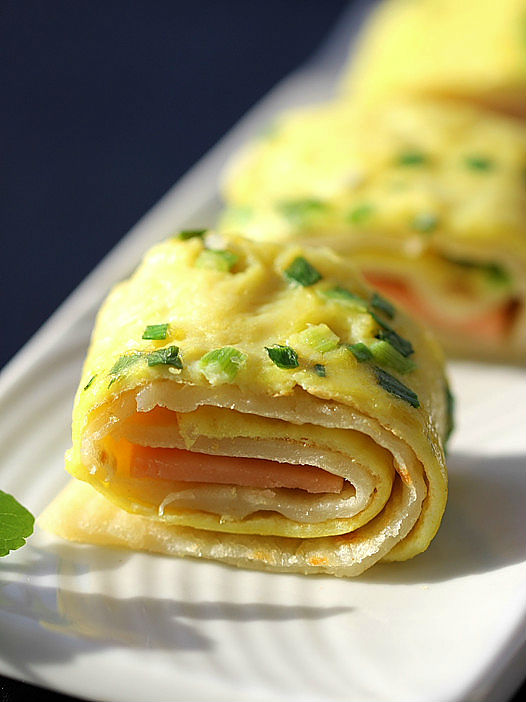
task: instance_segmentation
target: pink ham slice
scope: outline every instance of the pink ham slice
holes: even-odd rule
[[[340,493],[343,487],[343,478],[316,467],[307,465],[296,465],[255,458],[208,455],[175,448],[156,448],[133,445],[130,467],[131,475],[138,478],[148,477],[173,481],[224,484],[260,488],[298,488],[311,493]]]
[[[407,283],[380,274],[365,272],[364,276],[371,285],[384,293],[394,301],[401,304],[416,317],[434,325],[438,328],[452,332],[457,331],[464,335],[470,335],[475,339],[491,341],[497,341],[505,338],[512,320],[513,304],[505,304],[468,319],[458,320],[453,320],[447,317],[444,310],[433,309],[422,301],[418,299]]]

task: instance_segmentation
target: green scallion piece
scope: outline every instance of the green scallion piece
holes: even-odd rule
[[[179,347],[172,345],[171,346],[150,352],[147,356],[147,360],[148,366],[167,365],[180,369],[182,369],[183,365],[179,353]]]
[[[370,349],[365,343],[361,342],[346,345],[346,347],[355,357],[360,363],[368,361],[372,359],[373,355]]]
[[[302,226],[308,223],[309,219],[327,210],[328,206],[324,201],[313,198],[306,198],[297,200],[283,201],[277,205],[278,211],[295,226]]]
[[[318,282],[322,277],[318,270],[302,256],[297,256],[292,262],[284,271],[284,274],[287,279],[306,287],[310,286]]]
[[[140,360],[143,355],[139,352],[134,352],[122,355],[115,363],[109,372],[112,377],[108,385],[108,388],[112,386],[129,368]]]
[[[97,374],[96,374],[92,376],[88,382],[84,387],[83,390],[87,390],[92,384],[97,376]]]
[[[348,222],[355,224],[360,224],[368,220],[374,212],[375,208],[370,204],[365,203],[355,207],[348,213],[347,218]]]
[[[146,327],[142,337],[143,340],[165,340],[167,336],[169,324],[166,323],[150,325]]]
[[[122,355],[116,362],[109,372],[111,376],[116,376],[120,375],[131,366],[138,362],[142,355],[141,353],[137,352],[133,352],[128,354]]]
[[[370,312],[372,316],[379,325],[381,329],[376,336],[377,339],[388,341],[403,356],[408,357],[415,351],[410,341],[402,337],[386,322],[373,312]]]
[[[340,339],[327,325],[322,323],[323,324],[314,325],[309,327],[300,334],[301,339],[309,346],[321,353],[325,353],[334,349],[338,346]]]
[[[336,286],[334,287],[318,291],[322,297],[341,303],[350,305],[354,307],[358,307],[364,310],[367,309],[368,305],[367,301],[361,297],[340,286]]]
[[[470,169],[476,171],[482,172],[486,172],[493,169],[494,163],[492,159],[483,156],[472,155],[465,157],[465,165]]]
[[[320,377],[326,377],[326,368],[324,365],[320,364],[315,364],[314,368],[314,372]]]
[[[383,366],[387,366],[402,374],[408,373],[416,368],[416,364],[411,360],[399,352],[389,341],[383,340],[378,340],[371,343],[369,348],[376,362]]]
[[[486,263],[461,259],[457,259],[449,257],[444,257],[450,262],[467,269],[471,269],[485,274],[489,282],[498,286],[505,285],[509,285],[511,282],[510,274],[501,266],[495,263]]]
[[[420,166],[426,163],[428,159],[422,152],[412,150],[401,153],[396,160],[396,164],[400,166]]]
[[[271,347],[265,347],[269,357],[274,364],[280,368],[285,369],[293,369],[299,367],[299,361],[298,356],[295,350],[288,346],[275,344]]]
[[[433,213],[427,212],[423,212],[417,214],[413,219],[411,224],[412,228],[419,232],[426,233],[431,233],[437,228],[439,221],[438,217]]]
[[[236,376],[238,372],[246,363],[248,356],[240,350],[233,347],[225,347],[213,350],[207,353],[200,359],[199,364],[200,369],[210,383],[214,385],[231,382]]]
[[[511,277],[509,273],[503,267],[496,264],[488,264],[483,267],[488,279],[491,283],[499,286],[504,285],[509,285],[511,282]]]
[[[388,318],[392,319],[395,315],[396,309],[393,304],[378,293],[374,292],[371,298],[370,304],[373,309],[383,312]]]
[[[175,237],[181,240],[187,240],[198,237],[201,238],[205,235],[208,230],[206,229],[189,229],[187,230],[183,230],[178,233]]]
[[[375,373],[378,384],[385,390],[392,395],[407,402],[413,407],[417,408],[420,407],[420,402],[416,393],[396,378],[389,373],[380,368],[375,366],[373,369]]]
[[[387,341],[392,346],[404,357],[408,357],[414,353],[414,349],[410,341],[402,337],[393,330],[382,329],[377,335],[378,340]]]
[[[224,272],[229,272],[237,262],[239,258],[237,254],[227,250],[222,250],[204,249],[197,258],[195,263],[196,267],[209,269]]]

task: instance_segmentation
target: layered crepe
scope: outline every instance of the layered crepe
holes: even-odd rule
[[[526,44],[524,38],[524,30],[526,19],[526,2],[521,0],[395,0],[385,0],[379,4],[366,24],[356,51],[353,50],[343,81],[343,91],[356,101],[376,106],[387,98],[404,95],[422,95],[466,100],[496,110],[518,115],[526,114]]]
[[[237,236],[223,237],[202,231],[187,231],[152,248],[134,275],[113,290],[99,313],[74,405],[72,449],[67,453],[67,468],[75,479],[39,518],[40,526],[67,539],[178,555],[209,558],[244,567],[283,571],[354,576],[381,560],[405,560],[425,550],[438,529],[446,502],[447,482],[443,445],[451,427],[451,396],[444,373],[442,354],[432,339],[386,299],[370,290],[349,264],[329,250],[253,242]]]
[[[220,225],[226,232],[242,226],[247,236],[260,240],[296,241],[313,245],[326,245],[351,258],[373,284],[394,298],[433,329],[448,352],[476,358],[522,360],[526,342],[525,325],[526,248],[524,244],[526,134],[514,118],[484,111],[462,103],[412,100],[393,102],[377,112],[363,112],[345,100],[300,108],[282,114],[266,137],[249,144],[235,156],[225,172],[223,189],[226,206]]]

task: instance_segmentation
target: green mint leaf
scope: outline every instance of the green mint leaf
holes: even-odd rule
[[[34,523],[34,516],[11,495],[0,490],[0,556],[5,556],[11,551],[20,548],[26,543],[26,539],[33,533]]]

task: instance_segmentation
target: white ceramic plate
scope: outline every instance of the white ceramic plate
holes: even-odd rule
[[[450,453],[450,500],[440,532],[426,553],[407,563],[377,566],[355,581],[240,571],[223,565],[68,544],[37,531],[27,546],[0,562],[0,673],[81,697],[119,702],[251,701],[444,702],[508,700],[523,676],[526,571],[524,507],[526,501],[524,376],[519,369],[455,363],[450,369],[458,401],[458,427]],[[217,178],[228,154],[285,106],[328,96],[350,31],[345,21],[326,52],[314,63],[282,83],[154,208],[76,291],[4,371],[0,379],[0,485],[38,514],[66,482],[62,455],[68,446],[71,406],[95,311],[110,285],[130,272],[148,246],[179,228],[213,223],[218,207]]]

